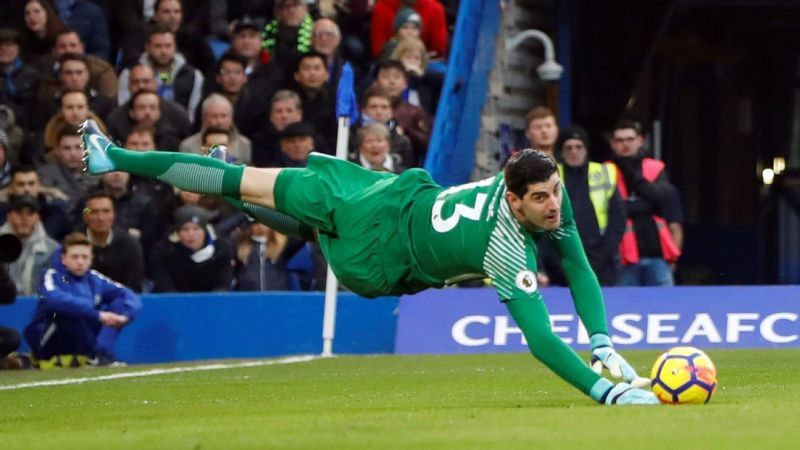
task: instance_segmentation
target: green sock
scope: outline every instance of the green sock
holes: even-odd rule
[[[183,190],[205,194],[220,194],[239,199],[240,195],[240,187],[244,166],[228,164],[208,157],[192,154],[158,151],[142,152],[130,151],[113,145],[108,148],[108,154],[118,170],[145,177],[154,178]]]
[[[239,200],[225,196],[225,200],[239,210],[244,212],[257,221],[280,233],[292,237],[309,241],[316,241],[313,227],[298,220],[293,217],[270,208],[268,208]]]
[[[550,319],[543,301],[536,299],[517,299],[506,302],[507,308],[525,337],[532,354],[560,377],[586,394],[589,394],[592,387],[601,377],[592,371],[584,361],[559,337],[551,331]]]

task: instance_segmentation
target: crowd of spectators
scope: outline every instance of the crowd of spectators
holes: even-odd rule
[[[9,267],[20,295],[35,295],[44,275],[58,259],[59,246],[68,234],[79,231],[92,245],[94,270],[138,292],[314,289],[324,285],[324,261],[317,246],[289,238],[252,221],[220,198],[177,190],[160,182],[116,172],[97,177],[84,174],[78,125],[90,117],[117,142],[132,150],[208,154],[213,145],[226,145],[224,156],[230,163],[269,167],[303,166],[310,151],[334,153],[337,140],[336,94],[344,69],[353,70],[360,114],[352,123],[348,151],[350,160],[367,168],[398,173],[423,163],[443,80],[452,18],[439,0],[252,0],[3,0],[0,9],[0,233],[12,233],[23,241],[23,255]]]

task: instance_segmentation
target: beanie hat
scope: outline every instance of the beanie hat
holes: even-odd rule
[[[572,127],[567,127],[561,130],[555,148],[557,153],[560,153],[564,144],[567,140],[573,139],[577,139],[582,141],[588,152],[589,146],[589,141],[587,132],[581,127],[577,126],[570,126]]]
[[[420,29],[422,26],[422,20],[420,15],[413,9],[409,7],[404,7],[396,13],[393,28],[394,34],[405,24],[409,22],[415,23]]]
[[[176,229],[180,229],[184,225],[188,223],[193,223],[203,228],[207,225],[209,217],[209,212],[205,209],[196,205],[188,204],[177,208],[174,214],[174,224]]]

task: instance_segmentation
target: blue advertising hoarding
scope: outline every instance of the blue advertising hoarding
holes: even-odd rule
[[[678,345],[688,345],[704,348],[775,348],[800,347],[800,286],[733,287],[611,288],[604,288],[610,335],[617,348],[662,349]],[[403,354],[421,354],[515,352],[528,351],[524,338],[492,288],[426,290],[416,295],[403,297],[400,302],[395,352]],[[565,288],[546,288],[541,290],[550,314],[552,329],[567,343],[578,349],[588,349],[589,338],[575,311],[569,290]]]

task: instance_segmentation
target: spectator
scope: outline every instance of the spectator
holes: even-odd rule
[[[357,134],[358,148],[358,152],[351,155],[351,160],[356,163],[368,169],[378,171],[386,171],[394,173],[401,173],[405,168],[401,165],[399,157],[390,152],[390,133],[388,127],[380,123],[374,123],[359,128]]]
[[[13,171],[10,185],[0,193],[0,218],[5,218],[8,207],[7,201],[9,197],[26,195],[35,197],[39,204],[38,210],[40,219],[48,235],[59,242],[72,228],[67,214],[68,198],[65,193],[56,188],[43,187],[35,168],[30,165],[18,165]]]
[[[68,53],[76,54],[85,56],[85,61],[89,69],[89,88],[98,94],[111,99],[117,99],[118,78],[114,69],[106,60],[93,55],[86,55],[84,44],[76,31],[69,29],[63,29],[56,37],[55,44],[50,55],[42,58],[36,63],[35,68],[41,75],[38,98],[43,99],[55,98],[61,86],[61,80],[59,72],[60,65],[59,60],[62,56]]]
[[[179,151],[185,153],[206,154],[202,149],[203,145],[202,138],[204,131],[211,127],[227,131],[230,140],[227,150],[228,162],[250,165],[252,161],[250,140],[239,133],[233,122],[233,111],[231,103],[223,96],[219,94],[212,94],[202,102],[202,127],[201,131],[183,140],[180,144]]]
[[[116,107],[115,100],[100,94],[90,88],[90,70],[85,56],[77,53],[65,53],[59,59],[58,70],[59,87],[50,98],[39,97],[40,116],[46,120],[56,114],[60,108],[62,92],[73,91],[81,91],[85,93],[89,101],[89,109],[99,117],[104,120],[112,110]],[[44,89],[39,88],[40,95]],[[40,118],[37,122],[45,122]],[[45,94],[50,90],[45,88]]]
[[[159,133],[162,128],[183,138],[190,134],[191,125],[186,109],[173,101],[162,99],[158,100],[160,122],[158,126]],[[132,97],[141,91],[156,92],[157,82],[153,68],[144,64],[139,64],[131,68],[128,83],[129,91]],[[108,117],[109,133],[116,139],[124,140],[134,123],[130,115],[131,100],[113,110]]]
[[[82,218],[86,228],[86,234],[92,245],[94,257],[91,266],[96,271],[124,285],[137,292],[141,292],[144,279],[144,263],[142,249],[138,240],[130,235],[126,229],[117,225],[115,202],[110,194],[102,190],[94,190],[86,199],[84,208],[82,212]],[[117,174],[123,172],[111,172]]]
[[[262,33],[263,47],[269,54],[269,62],[279,64],[285,67],[291,67],[298,58],[311,50],[312,27],[314,22],[308,11],[307,4],[302,0],[276,0],[274,14],[276,19],[266,24]]]
[[[382,87],[392,99],[393,112],[398,125],[403,129],[411,141],[414,151],[415,166],[419,166],[424,160],[431,134],[433,122],[431,117],[422,108],[412,105],[403,99],[402,95],[408,85],[407,75],[404,66],[398,61],[389,60],[378,65],[376,84]]]
[[[258,291],[289,290],[288,274],[286,270],[286,264],[280,259],[287,244],[287,237],[274,231],[262,224],[255,222],[238,235],[236,249],[236,291]]]
[[[420,15],[422,24],[421,37],[427,48],[431,50],[434,57],[445,58],[448,41],[448,33],[443,5],[435,0],[377,0],[373,8],[372,15],[371,33],[372,53],[374,57],[378,58],[384,45],[392,36],[396,16],[402,6],[411,7]]]
[[[391,55],[391,59],[400,61],[406,70],[408,82],[408,87],[402,96],[412,105],[421,107],[432,116],[435,114],[441,89],[444,79],[444,73],[431,71],[427,69],[428,60],[427,53],[424,43],[417,38],[409,37],[399,42]]]
[[[376,123],[384,124],[390,131],[390,152],[393,158],[398,160],[399,164],[404,167],[411,167],[416,163],[412,146],[410,139],[404,135],[404,130],[396,124],[391,105],[391,99],[387,92],[379,85],[374,85],[367,90],[363,96],[363,101],[361,107],[361,117],[358,123],[353,127],[354,136],[360,127]],[[357,151],[357,140],[353,138],[351,152]]]
[[[393,28],[394,36],[384,44],[382,49],[378,58],[380,62],[390,59],[399,41],[411,37],[421,39],[422,19],[411,7],[402,7],[395,16]]]
[[[289,66],[268,63],[270,54],[262,49],[262,44],[260,32],[263,22],[258,22],[248,17],[244,17],[233,24],[231,53],[244,57],[247,62],[245,73],[247,77],[246,94],[237,100],[236,109],[236,122],[241,132],[247,136],[252,137],[263,128],[263,124],[268,121],[269,113],[269,104],[263,100],[270,97],[285,83],[285,72],[290,72],[285,68]]]
[[[131,125],[141,124],[156,128],[156,144],[159,150],[177,151],[179,147],[181,140],[186,137],[186,131],[178,129],[175,124],[162,119],[161,114],[161,104],[162,100],[155,92],[149,91],[140,91],[130,100],[128,113]]]
[[[78,33],[82,42],[86,43],[86,53],[107,60],[111,59],[111,44],[107,21],[102,8],[93,2],[85,0],[55,0],[54,4],[63,23]]]
[[[221,40],[228,40],[231,28],[235,26],[237,19],[247,17],[251,20],[260,22],[262,24],[273,16],[274,0],[211,0],[209,7],[209,24],[210,32]],[[261,26],[258,26],[257,31],[261,31]]]
[[[242,119],[239,117],[247,113],[242,107],[246,102],[244,96],[251,94],[246,91],[247,77],[245,72],[246,68],[246,60],[241,56],[235,53],[227,52],[221,56],[219,63],[219,69],[215,77],[215,82],[218,87],[215,91],[225,96],[233,106],[234,110],[233,119],[235,124]]]
[[[342,39],[340,30],[336,22],[328,18],[322,18],[315,21],[312,31],[312,50],[325,56],[329,77],[328,85],[334,90],[337,89],[343,66],[347,63],[340,53],[340,46]]]
[[[67,195],[68,199],[67,213],[68,217],[74,217],[73,213],[78,202],[88,192],[89,188],[97,182],[97,177],[89,175],[83,171],[83,146],[81,137],[76,127],[65,124],[57,134],[56,145],[53,153],[55,161],[44,166],[39,169],[39,174],[42,184],[59,189]]]
[[[601,285],[612,286],[617,283],[619,268],[619,260],[618,247],[625,228],[625,210],[616,186],[617,172],[612,163],[601,164],[589,161],[589,138],[582,128],[576,126],[562,130],[556,146],[564,163],[559,165],[562,183],[568,193],[578,231],[589,262]],[[558,257],[546,259],[545,263],[551,284],[566,286],[567,282]]]
[[[302,121],[303,117],[302,105],[299,96],[292,90],[280,90],[274,94],[271,100],[269,120],[266,126],[261,128],[253,137],[253,145],[252,164],[257,167],[273,167],[280,164],[280,134],[287,125]]]
[[[281,133],[280,142],[280,148],[281,152],[279,156],[278,167],[305,167],[307,159],[309,153],[314,150],[314,139],[315,131],[309,124],[302,122],[296,122],[286,126]]]
[[[114,0],[113,3],[111,23],[114,25],[110,28],[113,40],[119,49],[121,59],[120,63],[121,67],[128,67],[135,64],[142,52],[142,38],[147,32],[147,22],[151,20],[154,13],[154,1],[132,0]]]
[[[48,269],[39,290],[39,299],[31,322],[24,330],[25,338],[40,364],[60,355],[82,355],[93,359],[95,365],[113,365],[118,362],[114,358],[113,348],[122,328],[135,319],[141,307],[141,301],[131,290],[105,277],[90,269],[92,262],[92,246],[84,234],[72,233],[66,237],[60,253],[60,261],[52,268]]]
[[[50,53],[55,41],[56,35],[66,27],[49,4],[40,0],[28,0],[25,6],[24,13],[24,20],[19,42],[23,59],[26,63],[31,64]]]
[[[4,132],[0,131],[0,189],[6,188],[10,184],[12,175],[12,164],[10,160],[7,156],[9,154],[8,149],[8,139]]]
[[[150,267],[154,281],[154,292],[192,292],[227,291],[231,289],[232,275],[232,256],[228,243],[218,239],[212,227],[208,226],[208,212],[203,208],[193,205],[184,205],[176,210],[174,215],[175,237],[162,239],[153,251]]]
[[[20,57],[20,49],[17,32],[11,29],[0,29],[0,102],[11,107],[16,117],[16,121],[26,128],[34,107],[38,76],[35,70],[26,64]]]
[[[44,144],[46,149],[51,149],[56,146],[60,130],[66,125],[70,125],[76,127],[80,126],[84,121],[90,118],[94,120],[102,130],[107,130],[104,121],[96,114],[90,110],[89,99],[87,93],[81,90],[67,90],[62,93],[60,100],[60,108],[56,114],[51,117],[44,129]]]
[[[41,282],[45,272],[50,265],[51,258],[58,244],[46,234],[44,227],[41,222],[39,212],[39,202],[35,197],[25,194],[10,197],[6,224],[0,227],[0,234],[12,234],[22,241],[22,253],[16,260],[7,266],[9,275],[16,285],[18,295],[35,295],[38,286]]]
[[[183,20],[183,7],[180,0],[156,0],[154,8],[153,21],[167,28],[174,34],[178,52],[185,57],[189,64],[197,68],[206,76],[212,73],[215,60],[215,56],[206,40],[195,34],[188,32],[182,28]]]
[[[5,136],[4,147],[6,151],[6,158],[14,165],[23,162],[29,162],[33,159],[31,152],[27,152],[23,153],[23,142],[25,133],[22,128],[16,124],[16,116],[12,108],[4,104],[0,104],[0,130]]]
[[[680,249],[676,244],[664,215],[666,206],[672,193],[663,162],[645,156],[643,149],[644,140],[636,123],[623,121],[615,126],[610,144],[614,153],[613,160],[622,176],[617,178],[617,186],[625,205],[627,216],[626,228],[620,248],[622,265],[619,284],[625,286],[656,285],[669,286],[674,284],[671,264],[676,263],[680,255]]]
[[[532,148],[545,152],[555,157],[554,147],[559,134],[559,129],[553,112],[548,108],[540,106],[530,111],[525,118],[527,125],[525,134]]]
[[[245,16],[233,22],[232,26],[231,43],[231,52],[240,56],[246,60],[246,66],[245,71],[246,75],[250,76],[256,68],[256,67],[269,61],[269,54],[262,47],[262,42],[260,32],[263,22],[260,22],[248,16]]]
[[[312,51],[301,56],[298,60],[294,72],[294,80],[296,84],[296,91],[301,98],[304,114],[304,121],[313,126],[327,144],[336,143],[337,127],[335,108],[335,96],[334,92],[327,83],[329,76],[324,55]]]
[[[186,58],[180,53],[176,52],[175,35],[170,29],[158,24],[152,24],[148,30],[145,51],[139,59],[139,63],[149,65],[153,68],[158,82],[157,92],[159,96],[167,100],[173,100],[188,110],[190,120],[194,119],[195,111],[201,99],[204,78],[201,72],[186,62]],[[128,89],[129,70],[125,69],[120,73],[118,100],[120,104],[127,102],[131,95]]]

